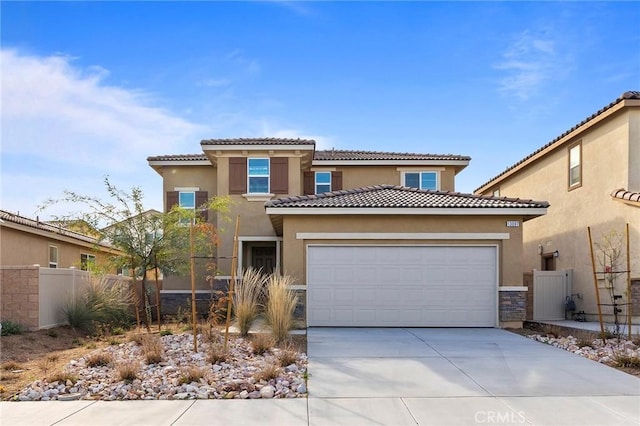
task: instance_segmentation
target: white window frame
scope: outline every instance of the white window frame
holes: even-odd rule
[[[85,271],[89,270],[88,265],[92,262],[95,266],[96,260],[96,256],[92,254],[86,253],[81,253],[80,258],[80,269]],[[83,256],[87,257],[86,258],[85,262],[83,262]]]
[[[402,175],[402,185],[406,187],[406,174],[419,174],[419,189],[423,190],[422,183],[422,174],[425,173],[435,174],[435,182],[436,184],[434,190],[440,190],[440,174],[438,171],[430,170],[418,170],[414,171],[404,171]],[[431,189],[430,187],[425,189]]]
[[[270,159],[267,157],[252,157],[247,159],[247,194],[270,194],[270,172],[271,174]],[[267,160],[268,170],[267,175],[259,175],[251,174],[251,168],[250,164],[252,160]],[[267,177],[267,187],[266,192],[251,192],[251,178],[264,178]]]
[[[568,189],[570,190],[581,187],[582,185],[582,141],[580,141],[568,147]],[[578,172],[578,177],[576,181],[572,181],[572,170],[577,168]],[[572,154],[577,152],[577,158],[572,158]],[[572,160],[577,160],[577,162],[572,162]]]
[[[330,171],[315,171],[314,174],[314,194],[317,194],[327,192],[331,192],[332,190],[332,172]],[[320,192],[318,190],[318,186],[321,185],[327,185],[327,183],[319,183],[317,179],[318,175],[319,174],[328,174],[329,176],[329,180],[328,184],[329,186],[329,190]]]
[[[49,248],[48,256],[48,260],[49,268],[58,268],[59,260],[59,251],[57,246],[53,245],[49,245],[48,250]],[[52,261],[52,249],[55,249],[55,261]]]

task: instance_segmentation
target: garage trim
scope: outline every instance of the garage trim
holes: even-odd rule
[[[367,240],[371,239],[376,240],[506,240],[510,239],[510,233],[296,233],[296,239],[301,240],[320,240],[324,239],[337,240],[343,239],[346,240]]]
[[[499,261],[500,257],[499,244],[414,244],[336,244],[309,243],[304,245],[305,251],[305,264],[306,294],[305,309],[306,323],[309,324],[309,316],[310,312],[309,305],[309,296],[310,292],[309,279],[309,248],[312,247],[490,247],[495,248],[495,276],[493,288],[494,292],[494,300],[495,314],[493,327],[499,327],[499,287],[500,266]]]

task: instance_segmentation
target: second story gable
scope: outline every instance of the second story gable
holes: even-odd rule
[[[165,199],[165,210],[176,204],[186,207],[196,207],[199,201],[214,195],[230,195],[235,198],[261,202],[280,197],[318,194],[338,190],[385,184],[429,190],[455,191],[455,176],[469,164],[470,158],[465,156],[449,155],[341,150],[316,150],[314,140],[269,138],[249,139],[205,139],[201,143],[203,154],[153,156],[148,158],[148,162],[163,178],[164,191],[167,195]]]

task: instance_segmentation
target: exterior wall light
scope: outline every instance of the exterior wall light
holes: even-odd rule
[[[553,253],[553,257],[558,258],[559,256],[559,251],[557,250],[556,249]]]

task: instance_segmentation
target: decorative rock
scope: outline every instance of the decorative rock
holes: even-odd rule
[[[294,373],[298,372],[298,366],[296,364],[292,364],[286,367],[285,366],[285,371]]]
[[[180,392],[182,393],[177,393],[173,396],[175,400],[176,399],[188,399],[189,395],[187,392]]]
[[[242,390],[244,391],[241,391],[239,395],[241,399],[245,399],[249,398],[249,392],[245,391],[247,390]]]
[[[58,395],[58,400],[61,401],[67,401],[78,400],[81,398],[81,394],[79,393],[69,393],[71,394]]]
[[[252,399],[257,399],[261,397],[260,391],[254,391],[250,393],[249,394],[249,398]]]
[[[261,398],[268,399],[273,398],[275,393],[275,389],[273,386],[267,385],[260,389],[260,394]]]
[[[307,391],[306,384],[304,383],[302,383],[297,387],[296,392],[298,392],[300,394],[306,393]]]

